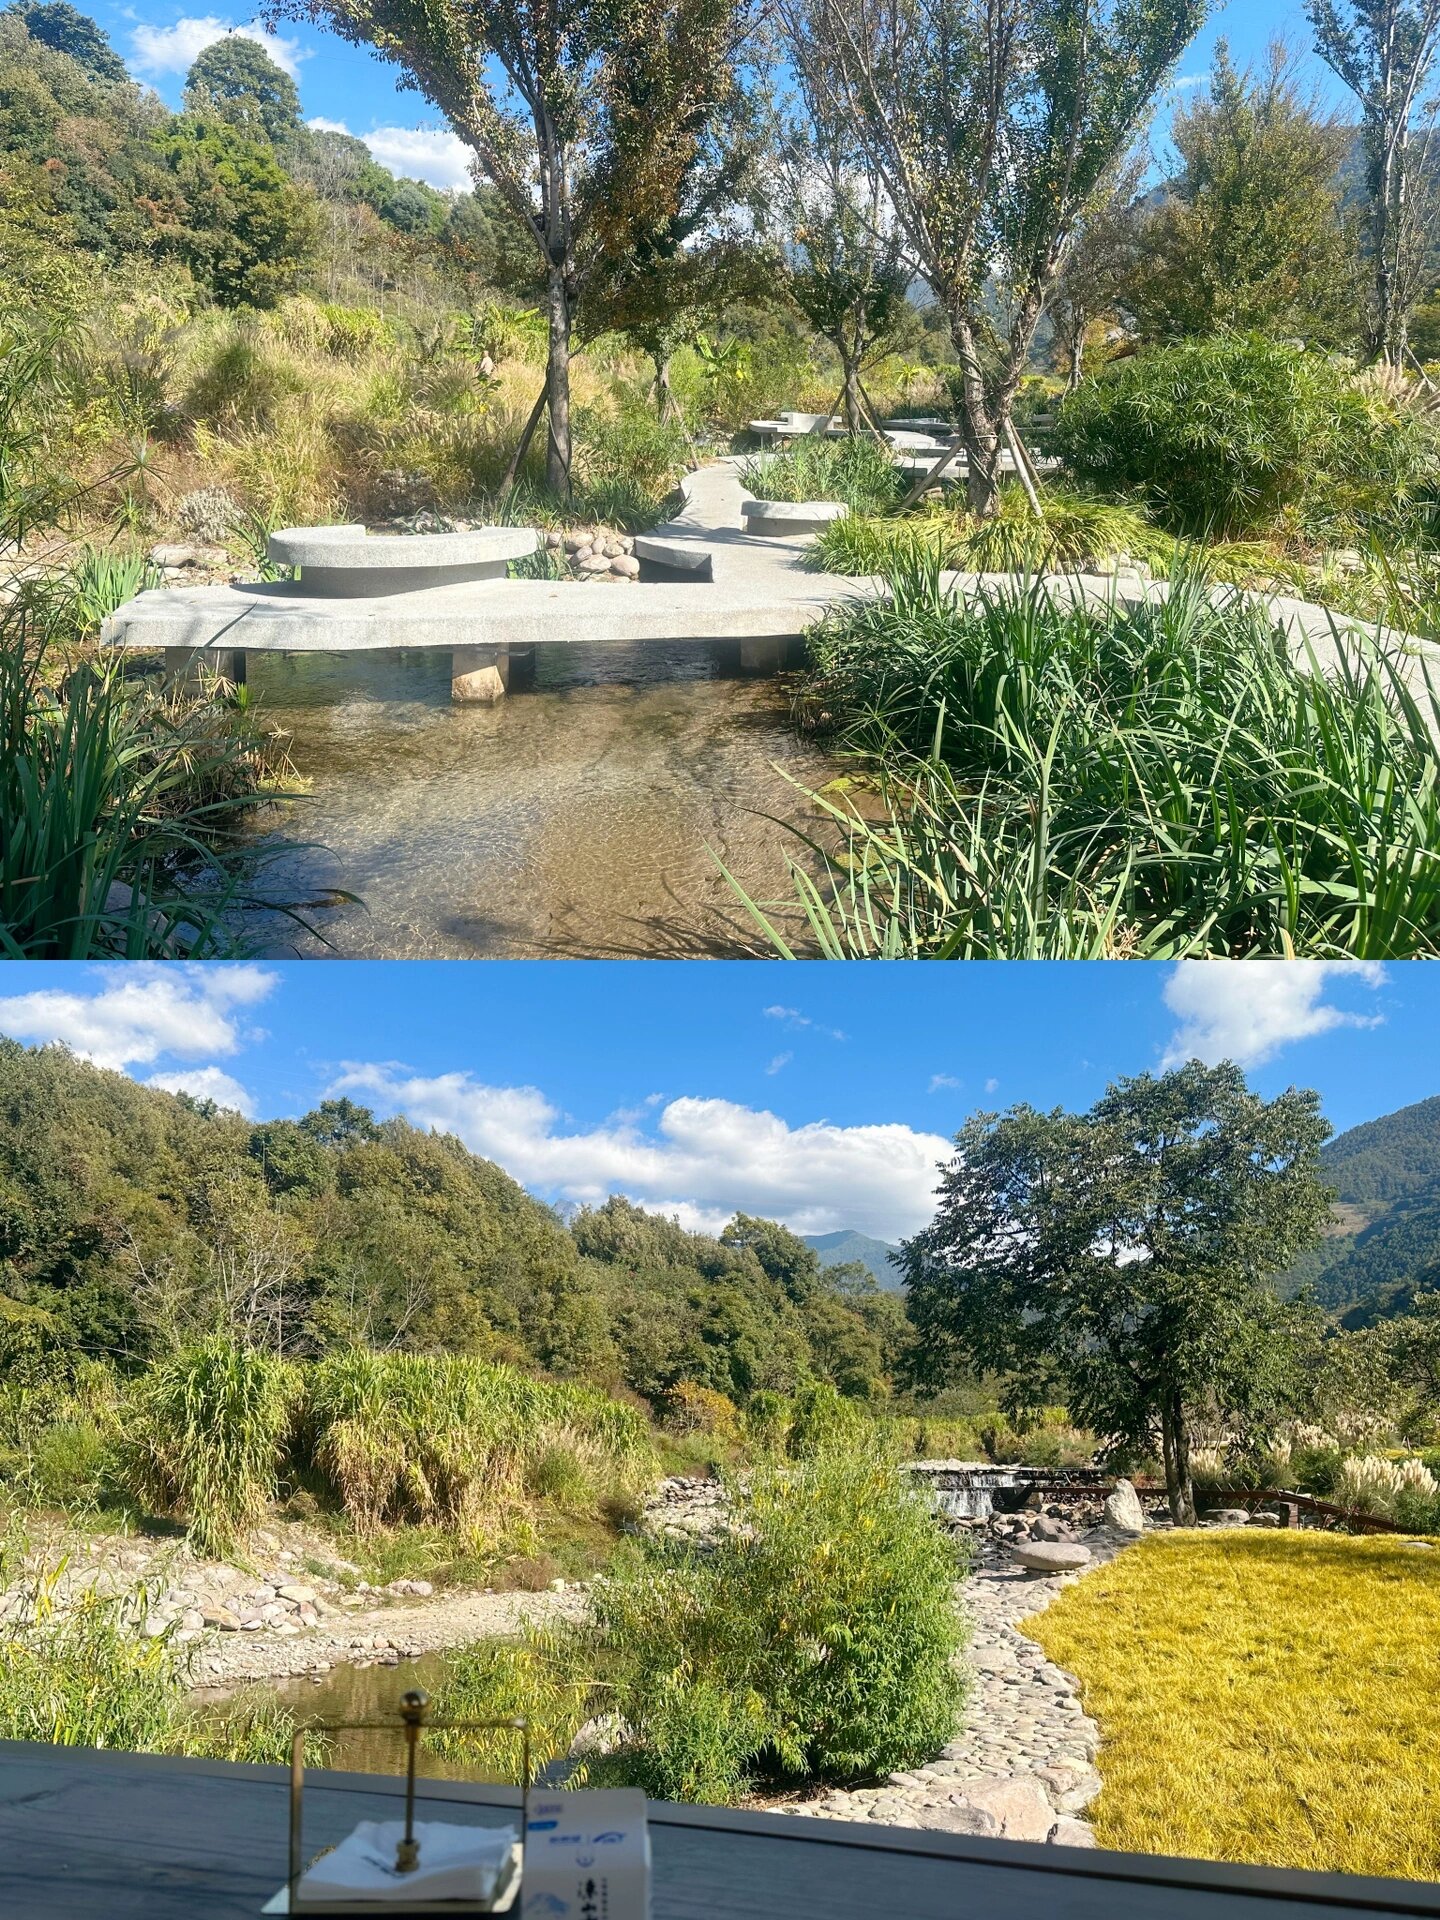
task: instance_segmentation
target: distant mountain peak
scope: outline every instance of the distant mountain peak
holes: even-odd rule
[[[838,1230],[826,1234],[801,1236],[821,1257],[823,1266],[859,1263],[869,1270],[881,1288],[892,1291],[900,1291],[904,1283],[897,1262],[899,1247],[851,1230]]]

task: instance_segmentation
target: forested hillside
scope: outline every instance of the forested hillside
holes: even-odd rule
[[[1290,1280],[1311,1282],[1321,1303],[1356,1324],[1406,1309],[1415,1289],[1440,1283],[1440,1097],[1433,1097],[1350,1130],[1328,1143],[1321,1155],[1324,1171],[1337,1193],[1337,1231]]]
[[[817,1254],[779,1224],[737,1216],[718,1239],[694,1234],[617,1198],[566,1223],[458,1141],[373,1115],[347,1101],[328,1101],[302,1119],[259,1122],[97,1069],[56,1048],[33,1051],[0,1039],[0,1314],[9,1340],[109,1358],[133,1368],[219,1329],[293,1357],[315,1356],[348,1345],[482,1355],[641,1395],[658,1410],[682,1381],[724,1393],[741,1404],[759,1388],[789,1392],[810,1379],[828,1380],[853,1398],[883,1397],[905,1351],[904,1307],[853,1266],[823,1270]]]

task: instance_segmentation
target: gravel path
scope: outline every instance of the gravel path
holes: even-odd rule
[[[1027,1574],[1015,1566],[1007,1548],[985,1537],[970,1578],[956,1587],[957,1603],[971,1620],[972,1632],[965,1659],[975,1676],[960,1729],[938,1758],[875,1787],[830,1791],[817,1798],[776,1809],[801,1815],[1094,1847],[1091,1826],[1080,1815],[1102,1785],[1094,1764],[1100,1743],[1096,1724],[1083,1712],[1076,1682],[1019,1631],[1017,1623],[1043,1610],[1064,1587],[1114,1558],[1124,1545],[1112,1534],[1098,1529],[1083,1538],[1093,1557],[1084,1572],[1056,1577]]]

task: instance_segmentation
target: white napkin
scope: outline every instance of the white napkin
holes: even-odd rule
[[[395,1869],[396,1848],[405,1833],[402,1821],[362,1822],[344,1841],[317,1861],[301,1876],[300,1897],[316,1901],[358,1898],[366,1901],[385,1902],[450,1899],[489,1902],[517,1840],[515,1829],[417,1822],[413,1833],[420,1846],[418,1868],[403,1874]]]

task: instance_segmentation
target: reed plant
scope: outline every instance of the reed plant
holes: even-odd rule
[[[279,1473],[293,1417],[299,1381],[296,1369],[266,1352],[238,1346],[226,1336],[218,1335],[157,1363],[142,1379],[136,1391],[125,1469],[130,1490],[153,1509],[186,1519],[191,1542],[199,1552],[223,1557],[247,1529],[260,1519],[277,1492]]]
[[[539,1380],[510,1367],[464,1356],[374,1352],[356,1348],[324,1358],[309,1375],[304,1421],[305,1457],[362,1533],[402,1521],[473,1531],[520,1501],[529,1478],[547,1461],[543,1473],[574,1488],[578,1474],[607,1490],[643,1474],[651,1464],[648,1430],[638,1411],[588,1389]]]
[[[964,601],[945,589],[933,560],[895,571],[887,598],[838,613],[811,635],[816,667],[799,709],[866,769],[859,785],[809,796],[833,832],[803,836],[808,854],[792,860],[792,881],[819,953],[835,956],[1046,957],[1229,955],[1404,957],[1440,952],[1440,700],[1428,664],[1394,641],[1333,628],[1329,659],[1295,658],[1263,607],[1180,575],[1163,598],[1132,606],[1091,603],[1035,580]],[[776,951],[790,952],[762,903],[737,890]]]

